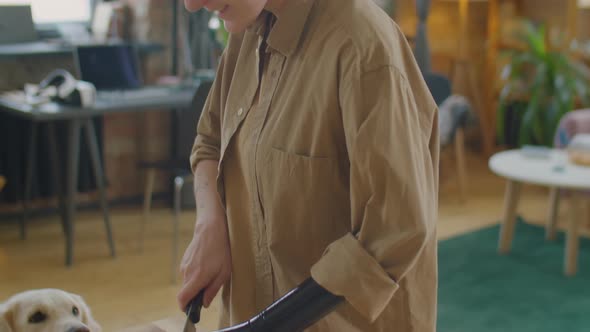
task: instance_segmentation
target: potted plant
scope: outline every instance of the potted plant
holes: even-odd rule
[[[512,49],[502,53],[508,56],[508,62],[502,70],[502,78],[505,82],[500,94],[499,105],[497,112],[497,133],[501,143],[513,146],[533,145],[552,146],[555,132],[562,116],[573,109],[590,104],[590,97],[589,70],[584,64],[573,59],[564,51],[548,45],[544,25],[537,26],[529,21],[523,34],[517,37],[523,47]]]

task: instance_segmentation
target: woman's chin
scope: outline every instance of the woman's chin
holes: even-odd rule
[[[230,33],[234,34],[243,32],[247,27],[247,25],[240,22],[236,22],[229,20],[225,20],[224,23],[225,29]]]

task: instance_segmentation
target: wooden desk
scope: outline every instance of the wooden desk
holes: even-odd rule
[[[62,41],[40,41],[36,42],[0,45],[0,60],[10,60],[22,57],[44,56],[51,55],[72,55],[75,49],[76,45]],[[146,54],[160,52],[165,48],[161,45],[156,43],[137,43],[136,46],[140,54]]]

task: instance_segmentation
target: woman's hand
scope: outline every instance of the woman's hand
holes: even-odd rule
[[[231,273],[231,257],[226,224],[224,216],[217,218],[210,218],[197,221],[193,238],[184,255],[181,264],[181,273],[183,277],[183,285],[181,290],[178,295],[178,303],[183,312],[187,305],[201,290],[205,289],[203,303],[205,307],[208,307],[222,286],[229,280]]]
[[[186,250],[181,263],[180,271],[183,278],[183,285],[177,297],[180,308],[183,312],[187,305],[201,290],[205,290],[203,305],[208,307],[222,286],[229,280],[231,273],[231,256],[227,225],[224,210],[216,188],[217,168],[217,162],[206,160],[199,163],[195,172],[194,188],[197,205],[197,220],[192,241]]]

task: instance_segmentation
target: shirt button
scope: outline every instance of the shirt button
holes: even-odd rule
[[[237,113],[238,116],[242,116],[243,112],[243,108],[240,108]]]

